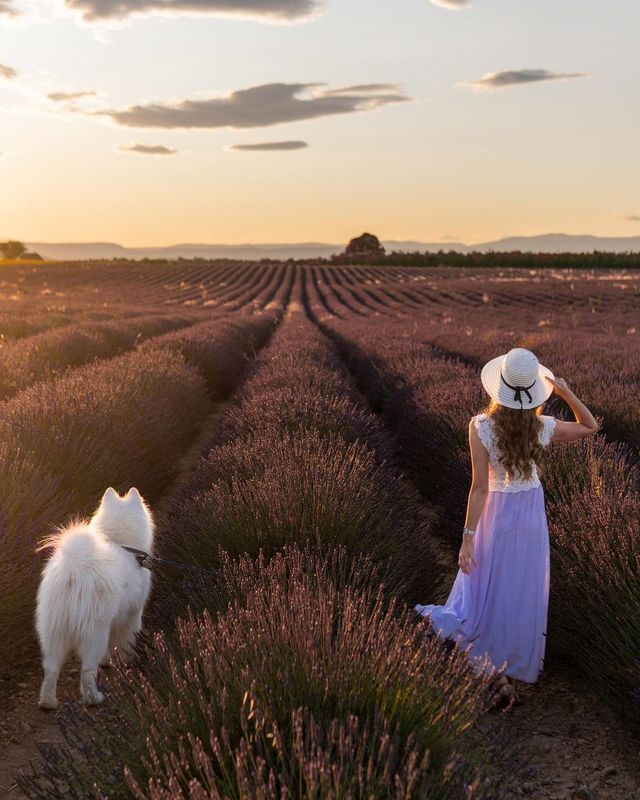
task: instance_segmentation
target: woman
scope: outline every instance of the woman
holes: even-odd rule
[[[535,684],[544,665],[550,572],[549,539],[543,492],[537,470],[544,448],[552,442],[577,440],[595,433],[600,427],[590,412],[561,379],[539,363],[535,354],[523,348],[515,348],[483,365],[481,383],[491,399],[489,405],[469,422],[469,439],[472,462],[472,480],[458,562],[459,570],[445,605],[416,605],[414,610],[430,620],[438,635],[465,645],[476,672],[500,670],[506,663],[506,669],[496,683],[498,699],[506,698],[511,705],[517,698],[517,680]],[[542,405],[554,391],[569,405],[577,420],[573,423],[542,414]]]

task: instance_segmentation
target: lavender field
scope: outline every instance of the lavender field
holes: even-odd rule
[[[594,798],[640,799],[640,272],[631,270],[362,266],[230,261],[128,262],[123,260],[2,266],[0,275],[0,783],[12,798],[257,798],[386,798],[456,800],[564,797],[601,777]],[[471,472],[466,426],[486,402],[478,374],[485,361],[516,346],[530,349],[580,396],[603,426],[588,440],[554,445],[542,474],[551,541],[551,589],[544,677],[530,693],[538,730],[490,711],[490,681],[475,675],[461,650],[433,637],[412,608],[416,602],[444,602],[455,574]],[[40,738],[36,694],[41,669],[33,625],[34,599],[44,555],[34,548],[55,526],[92,511],[109,484],[122,492],[135,485],[158,515],[157,556],[202,567],[206,573],[158,567],[136,660],[100,674],[107,700],[99,709],[83,709],[69,691],[63,709]],[[543,413],[571,420],[569,409],[552,395]],[[574,766],[559,756],[577,738]],[[30,730],[13,740],[13,721],[23,719]],[[561,700],[563,712],[547,723],[543,714]]]

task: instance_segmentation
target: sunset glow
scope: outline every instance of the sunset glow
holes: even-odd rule
[[[556,232],[618,236],[640,235],[640,163],[637,157],[639,58],[635,40],[640,18],[638,4],[542,1],[515,5],[507,0],[407,0],[401,5],[360,0],[118,0],[4,0],[0,5],[0,237],[33,242],[108,241],[128,246],[165,245],[186,242],[343,242],[365,229],[385,239],[478,242],[506,236]]]

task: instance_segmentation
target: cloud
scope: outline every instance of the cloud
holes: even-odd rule
[[[341,114],[374,109],[385,104],[410,100],[401,94],[395,84],[375,84],[328,91],[313,88],[326,85],[321,83],[270,83],[232,92],[228,95],[199,99],[188,99],[173,103],[151,103],[129,107],[122,110],[110,109],[87,112],[93,115],[107,116],[117,123],[126,127],[208,129],[221,127],[240,128],[261,127],[337,114]],[[306,90],[312,90],[310,99],[301,99],[296,96]],[[375,86],[375,91],[371,91],[371,86]]]
[[[458,10],[472,7],[471,6],[471,0],[431,0],[432,4],[441,7],[453,10]]]
[[[394,85],[388,84],[358,84],[331,90],[324,90],[324,96],[342,96],[357,93],[385,92],[392,88],[398,88]]]
[[[270,142],[251,144],[239,144],[231,145],[226,149],[244,151],[274,151],[295,150],[308,147],[307,143],[303,141],[293,140],[288,141]]]
[[[269,22],[291,22],[316,15],[320,7],[320,0],[65,0],[66,7],[73,11],[78,11],[85,21],[92,22],[104,20],[123,19],[134,14],[168,13],[173,14],[205,14],[240,17]]]
[[[483,90],[493,90],[530,83],[546,81],[563,80],[586,77],[589,73],[558,73],[543,69],[522,69],[518,70],[507,70],[488,73],[476,80],[456,84],[463,87]]]
[[[17,77],[19,73],[15,68],[9,66],[4,64],[0,64],[0,78],[12,79]]]
[[[94,96],[98,93],[94,91],[79,91],[73,92],[55,91],[47,94],[48,98],[56,102],[72,101],[89,96]]]
[[[128,144],[118,145],[117,150],[124,152],[131,152],[149,155],[172,155],[178,152],[173,148],[160,145],[148,145],[136,143]]]
[[[4,16],[15,17],[20,15],[20,13],[14,6],[12,0],[0,0],[0,16]]]

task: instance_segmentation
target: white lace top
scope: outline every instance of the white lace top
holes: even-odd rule
[[[493,427],[494,421],[489,415],[482,413],[471,418],[478,432],[479,437],[489,454],[489,491],[515,492],[537,487],[540,483],[535,462],[532,461],[532,474],[528,480],[516,474],[513,479],[509,480],[506,470],[498,460],[499,452]],[[539,435],[539,441],[544,446],[548,446],[555,428],[556,420],[553,416],[539,415],[543,425]]]

